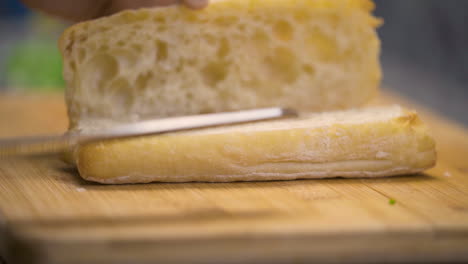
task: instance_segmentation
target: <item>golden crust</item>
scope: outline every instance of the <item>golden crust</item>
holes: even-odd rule
[[[420,172],[434,165],[436,158],[434,141],[416,113],[403,110],[398,107],[347,111],[311,115],[298,120],[277,121],[158,136],[111,141],[82,146],[76,153],[76,163],[82,177],[88,180],[106,183],[139,183],[156,181],[171,182],[203,181],[212,182],[279,180],[306,178],[350,177],[374,177],[389,176]]]

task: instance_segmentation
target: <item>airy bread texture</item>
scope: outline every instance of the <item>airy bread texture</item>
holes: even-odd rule
[[[143,183],[155,181],[166,182],[177,182],[200,181],[212,182],[286,180],[304,178],[353,177],[376,177],[415,173],[433,166],[436,159],[435,144],[416,113],[405,110],[397,106],[315,114],[310,114],[302,118],[207,129],[202,130],[95,143],[82,146],[75,151],[75,161],[82,177],[88,180],[104,183]]]
[[[368,0],[225,0],[212,2],[206,9],[194,11],[181,6],[125,11],[112,16],[78,24],[66,30],[60,41],[60,48],[64,58],[64,77],[68,86],[66,96],[70,120],[70,129],[88,128],[88,122],[95,123],[104,120],[131,121],[150,118],[215,112],[271,106],[293,107],[302,111],[312,111],[348,108],[361,105],[374,95],[381,79],[381,73],[378,59],[379,51],[379,41],[375,31],[380,21],[372,16],[373,3]]]

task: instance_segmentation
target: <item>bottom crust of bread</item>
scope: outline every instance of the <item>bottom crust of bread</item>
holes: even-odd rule
[[[74,153],[75,161],[81,176],[87,180],[108,184],[142,183],[155,182],[222,182],[287,180],[344,177],[379,177],[418,173],[435,165],[436,158],[435,143],[416,113],[407,111],[398,107],[356,110],[308,115],[299,119],[272,121],[252,124],[206,129],[196,131],[101,142],[81,146]]]
[[[301,172],[288,174],[284,173],[266,173],[262,172],[238,175],[228,175],[194,176],[165,176],[143,175],[134,174],[107,179],[90,177],[85,179],[87,180],[107,184],[122,184],[139,183],[162,182],[171,182],[175,183],[188,182],[210,182],[210,183],[258,181],[280,181],[304,179],[344,178],[376,178],[392,176],[410,175],[419,173],[435,165],[435,163],[424,168],[417,169],[406,167],[396,167],[388,170],[374,171],[366,171],[362,170],[337,172],[331,171],[319,171]]]

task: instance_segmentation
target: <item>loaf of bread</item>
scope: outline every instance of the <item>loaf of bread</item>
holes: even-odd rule
[[[60,41],[60,48],[64,58],[64,76],[68,86],[66,95],[71,132],[92,133],[116,124],[144,119],[236,110],[272,106],[293,107],[301,112],[346,109],[363,105],[376,92],[381,76],[379,61],[379,41],[374,30],[381,22],[372,16],[373,3],[367,0],[212,0],[208,8],[197,11],[178,6],[130,11],[73,26],[64,33]],[[79,146],[70,156],[84,179],[104,183],[182,182],[195,181],[218,182],[338,177],[377,177],[419,172],[435,164],[434,142],[416,113],[394,106],[389,107],[307,114],[297,119],[282,120],[93,143]]]
[[[195,131],[94,143],[79,147],[74,153],[77,166],[82,177],[88,180],[104,183],[142,183],[155,181],[166,182],[181,182],[196,181],[215,182],[281,180],[336,177],[377,177],[416,173],[435,165],[435,143],[416,114],[396,106],[388,107],[313,114],[296,119],[291,119],[206,129]]]
[[[64,58],[64,77],[68,86],[66,96],[70,120],[70,129],[89,127],[87,123],[102,120],[133,121],[142,119],[275,106],[293,107],[301,111],[317,111],[348,108],[362,105],[375,94],[381,78],[379,62],[379,42],[375,29],[381,22],[372,16],[373,3],[368,0],[212,0],[208,8],[194,11],[181,6],[125,11],[112,16],[78,24],[66,30],[61,39],[59,45]]]

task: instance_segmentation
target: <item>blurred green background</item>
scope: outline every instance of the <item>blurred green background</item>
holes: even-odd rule
[[[0,42],[0,90],[17,91],[35,91],[40,92],[64,90],[65,84],[62,75],[62,66],[61,57],[57,48],[57,40],[60,34],[67,25],[66,23],[44,15],[30,11],[26,8],[17,0],[2,0],[0,3],[0,36],[2,36]]]
[[[61,58],[55,46],[55,42],[46,40],[31,40],[20,43],[12,48],[6,62],[6,69],[5,74],[7,87],[13,87],[17,89],[24,89],[41,91],[62,90],[65,84],[61,74],[62,68]]]

